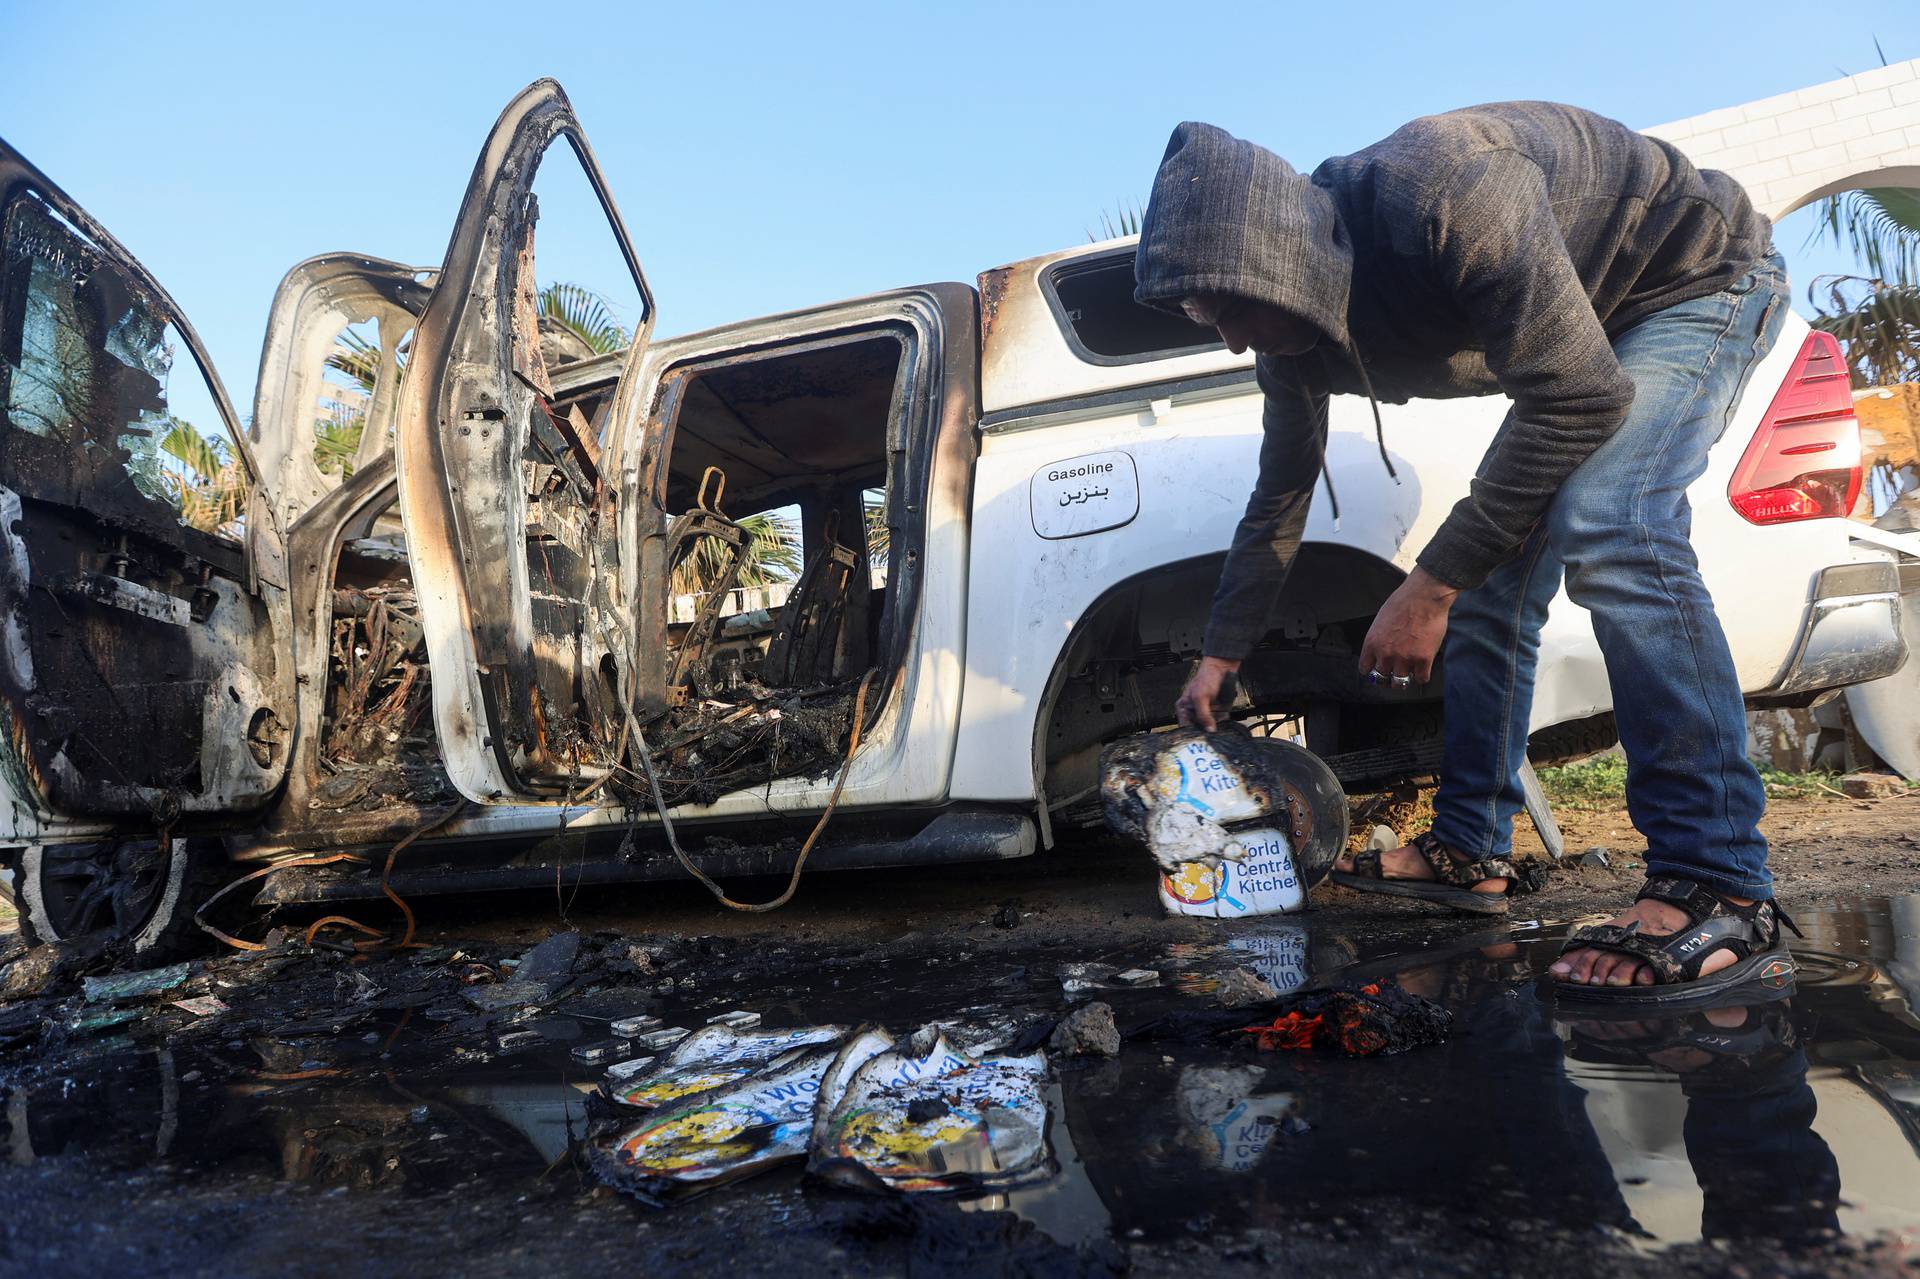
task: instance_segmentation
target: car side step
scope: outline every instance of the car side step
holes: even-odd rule
[[[589,832],[576,831],[534,842],[521,838],[437,849],[424,841],[401,858],[389,881],[402,896],[544,888],[551,891],[558,872],[568,885],[691,880],[661,842],[656,828],[640,829],[641,851],[629,859],[619,856],[624,829],[606,826]],[[808,870],[844,870],[1012,859],[1031,855],[1037,846],[1035,825],[1027,813],[956,806],[939,812],[914,831],[848,830],[839,842],[821,842],[810,858]],[[773,842],[761,845],[747,843],[755,832],[739,826],[703,833],[698,825],[680,827],[690,857],[705,873],[718,878],[785,875],[791,871],[793,852],[786,825],[769,823],[761,836]],[[256,905],[277,905],[381,898],[377,859],[373,867],[339,872],[336,867],[292,868],[267,878]],[[721,850],[702,849],[706,834],[723,837]]]

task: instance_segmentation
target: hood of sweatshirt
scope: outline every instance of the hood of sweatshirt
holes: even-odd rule
[[[1270,151],[1207,124],[1186,121],[1173,132],[1155,178],[1137,249],[1135,301],[1176,313],[1183,299],[1199,293],[1221,293],[1271,304],[1317,327],[1343,354],[1352,355],[1347,320],[1353,261],[1352,247],[1332,196]]]

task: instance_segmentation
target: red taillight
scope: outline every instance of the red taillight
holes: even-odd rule
[[[1817,330],[1808,335],[1783,386],[1779,389],[1735,470],[1728,489],[1731,503],[1748,521],[1761,525],[1849,514],[1860,495],[1862,480],[1860,441],[1847,370],[1835,337]]]

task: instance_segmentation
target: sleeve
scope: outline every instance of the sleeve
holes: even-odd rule
[[[1632,403],[1635,388],[1617,358],[1569,255],[1537,164],[1520,154],[1502,151],[1477,158],[1455,174],[1428,225],[1441,285],[1455,297],[1483,346],[1489,369],[1513,405],[1510,425],[1495,441],[1470,488],[1419,555],[1418,563],[1439,580],[1462,590],[1479,585],[1525,541],[1568,476],[1618,429]]]
[[[1309,386],[1294,376],[1272,376],[1263,363],[1259,378],[1266,397],[1257,482],[1236,529],[1213,601],[1203,646],[1205,656],[1242,660],[1269,629],[1269,617],[1286,581],[1301,542],[1328,430],[1328,394],[1324,388]]]

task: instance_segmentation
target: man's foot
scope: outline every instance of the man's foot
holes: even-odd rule
[[[1585,948],[1567,952],[1550,967],[1550,975],[1568,983],[1609,986],[1652,985],[1657,983],[1653,969],[1643,961],[1616,951],[1597,948]],[[1669,937],[1690,926],[1687,912],[1665,902],[1643,898],[1607,923],[1621,927],[1638,921],[1641,933],[1651,941]],[[1701,963],[1699,976],[1707,976],[1738,961],[1739,955],[1724,949],[1710,955]],[[1742,906],[1753,905],[1753,899],[1725,896],[1727,902]]]
[[[1668,1027],[1663,1021],[1642,1021],[1586,1022],[1575,1024],[1578,1032],[1595,1042],[1626,1041],[1652,1039],[1667,1032]],[[1699,1047],[1683,1044],[1647,1052],[1645,1058],[1648,1062],[1680,1074],[1690,1073],[1711,1065],[1715,1055]],[[1729,1032],[1744,1029],[1757,1011],[1746,1006],[1708,1009],[1699,1014],[1713,1028]]]
[[[1424,854],[1412,844],[1406,844],[1380,855],[1382,878],[1389,880],[1397,879],[1431,881],[1436,879],[1435,869]],[[1469,886],[1470,891],[1491,894],[1505,894],[1509,880],[1503,877],[1482,879]],[[1346,853],[1336,860],[1333,869],[1348,874],[1356,873],[1354,854]]]

